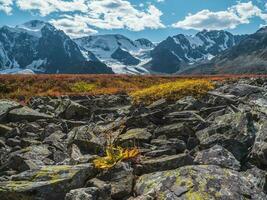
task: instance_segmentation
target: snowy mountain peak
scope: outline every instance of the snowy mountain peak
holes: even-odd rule
[[[267,34],[267,26],[263,26],[263,27],[256,32],[256,33]]]
[[[40,37],[42,36],[42,29],[45,27],[49,28],[51,30],[55,30],[55,27],[54,27],[50,24],[46,22],[38,20],[32,20],[20,25],[18,25],[14,28],[20,31],[25,32],[33,36]]]

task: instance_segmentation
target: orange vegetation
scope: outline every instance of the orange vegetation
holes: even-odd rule
[[[126,93],[130,93],[156,85],[162,84],[179,80],[180,79],[197,79],[222,80],[231,78],[256,77],[253,75],[244,75],[238,76],[234,75],[210,76],[139,76],[117,75],[0,75],[0,99],[7,98],[7,99],[26,100],[33,96],[48,96],[71,95],[90,95],[107,94]]]

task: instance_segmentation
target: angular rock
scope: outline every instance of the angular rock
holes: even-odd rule
[[[172,150],[177,153],[183,153],[186,148],[186,143],[182,140],[177,139],[175,138],[171,138],[167,140],[166,138],[161,138],[163,139],[157,138],[159,139],[155,139],[151,140],[151,144],[157,146],[157,149],[162,150]]]
[[[133,170],[128,164],[124,163],[119,163],[113,168],[98,175],[97,178],[110,184],[111,186],[111,195],[112,199],[123,199],[123,198],[131,196],[133,185],[134,178],[133,171]]]
[[[66,100],[60,100],[59,104],[56,110],[55,111],[56,115],[61,117],[65,119],[77,119],[86,117],[90,117],[91,114],[89,109],[88,108],[81,105],[75,102],[68,99],[64,99]]]
[[[209,148],[215,145],[215,144],[219,144],[234,154],[235,157],[239,160],[243,159],[248,153],[248,149],[252,146],[256,135],[256,130],[251,113],[245,113],[241,112],[239,113],[233,113],[224,115],[216,118],[212,124],[206,128],[195,133],[200,142],[200,146],[205,149],[205,148]]]
[[[264,88],[259,87],[250,85],[248,84],[238,84],[236,85],[232,87],[232,86],[228,89],[227,90],[228,93],[241,97],[246,96],[248,96],[254,93],[259,93],[264,92]]]
[[[47,145],[39,145],[37,146],[31,146],[21,150],[14,152],[10,155],[10,158],[6,165],[7,167],[21,172],[24,171],[34,168],[36,168],[36,166],[41,166],[45,165],[46,160],[51,154],[51,150],[50,152]]]
[[[0,121],[1,123],[4,119],[5,121],[6,115],[7,117],[8,112],[16,108],[23,107],[18,103],[13,101],[5,100],[0,100]]]
[[[73,189],[80,188],[85,184],[85,182],[88,178],[92,178],[95,174],[93,167],[89,164],[85,165],[69,166],[46,166],[36,170],[32,170],[24,172],[18,175],[12,177],[12,180],[8,181],[0,182],[0,193],[1,199],[6,200],[31,199],[46,200],[55,200],[64,199],[67,192]]]
[[[208,149],[198,152],[195,158],[194,162],[203,165],[217,165],[222,167],[223,168],[227,168],[232,169],[237,171],[240,170],[241,164],[240,166],[240,162],[236,160],[232,153],[230,152],[226,149],[221,146],[217,145],[216,145]]]
[[[91,187],[87,188],[83,188],[71,190],[70,192],[66,194],[65,199],[66,200],[98,200],[98,196],[97,198],[99,192],[97,188]]]
[[[12,132],[12,128],[8,126],[1,124],[0,125],[0,135],[1,137],[6,136],[6,134],[10,132],[11,130]]]
[[[259,166],[267,166],[267,122],[263,122],[263,124],[261,125],[256,137],[255,142],[252,149],[251,158],[253,162]]]
[[[178,138],[184,140],[190,136],[191,135],[193,135],[193,131],[189,128],[187,126],[185,123],[176,123],[174,124],[168,125],[157,128],[154,133],[157,136],[164,135],[168,137],[169,138]]]
[[[184,199],[188,200],[199,199],[252,199],[262,200],[266,199],[266,194],[264,193],[247,178],[240,173],[229,169],[224,169],[218,166],[208,165],[210,166],[204,166],[201,165],[197,166],[187,166],[172,170],[162,172],[158,172],[144,175],[139,178],[135,186],[135,191],[137,195],[146,195],[150,193],[154,193],[162,199]]]
[[[34,110],[27,107],[23,107],[21,108],[17,108],[10,111],[7,116],[8,120],[14,122],[25,120],[30,121],[35,121],[41,119],[52,119],[53,117],[49,115],[45,114],[39,112]]]
[[[94,179],[89,180],[87,183],[88,186],[97,188],[98,190],[97,198],[100,200],[102,199],[103,200],[107,200],[111,199],[111,185],[106,183],[106,182],[100,180],[96,178],[92,178]]]
[[[184,166],[193,164],[193,157],[187,154],[177,154],[179,155],[166,156],[155,158],[150,159],[141,161],[139,166],[137,167],[136,172],[138,174],[142,174],[154,172],[158,171],[162,171],[166,170],[175,169]]]
[[[129,130],[125,133],[119,136],[118,141],[121,144],[125,144],[123,145],[128,146],[142,143],[143,142],[148,142],[152,136],[152,134],[151,133],[146,130],[148,129],[143,129],[137,128],[139,129],[133,129]]]
[[[68,144],[69,147],[71,144],[75,144],[78,146],[82,153],[99,153],[99,151],[103,145],[104,143],[104,141],[100,138],[95,135],[91,127],[87,126],[80,126],[82,127],[77,127],[72,130],[68,135],[68,140],[67,138]]]

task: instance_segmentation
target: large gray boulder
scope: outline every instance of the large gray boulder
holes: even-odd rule
[[[228,169],[224,169],[218,166],[208,165],[200,165],[198,166],[187,166],[172,170],[161,172],[157,172],[141,176],[137,181],[135,187],[135,191],[137,195],[143,195],[152,196],[153,193],[161,199],[171,199],[178,200],[182,199],[187,200],[202,199],[206,200],[229,199],[236,199],[241,200],[245,199],[266,200],[266,194],[261,191],[258,187],[253,184],[247,176],[242,176],[241,173]]]
[[[239,161],[237,161],[233,154],[226,149],[221,146],[217,145],[216,145],[208,149],[198,152],[194,160],[195,162],[196,163],[204,165],[216,165],[226,168],[232,169],[237,171],[240,170],[241,165]]]
[[[12,177],[12,180],[8,181],[0,182],[0,192],[1,200],[16,200],[20,199],[35,200],[35,199],[42,200],[55,200],[64,199],[67,192],[73,189],[82,188],[88,178],[91,178],[96,174],[91,164],[84,164],[86,165],[67,166],[69,165],[55,166],[45,166],[39,169],[26,171],[18,175]]]
[[[219,144],[225,148],[232,153],[239,160],[243,159],[248,153],[250,147],[253,145],[256,134],[256,129],[251,112],[240,112],[236,113],[232,113],[223,115],[215,118],[215,119],[210,126],[195,133],[200,142],[200,146],[203,150],[211,147],[215,145],[215,144]]]

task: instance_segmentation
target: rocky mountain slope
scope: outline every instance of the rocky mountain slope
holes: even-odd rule
[[[85,200],[116,199],[142,200],[149,199],[206,199],[250,199],[265,200],[267,196],[266,174],[267,170],[267,97],[267,78],[251,78],[216,83],[216,88],[201,98],[185,97],[175,102],[168,102],[162,99],[147,106],[133,104],[129,96],[125,95],[113,95],[51,98],[47,97],[37,97],[28,102],[28,106],[23,106],[15,102],[6,100],[0,100],[0,194],[1,200],[35,199],[42,200],[74,200],[81,199]],[[110,137],[114,139],[114,143],[124,147],[139,146],[142,155],[136,160],[121,162],[111,169],[107,170],[96,170],[91,160],[103,155],[103,147]]]
[[[220,54],[209,62],[195,66],[191,69],[186,70],[184,73],[195,74],[193,73],[210,74],[222,73],[235,74],[243,74],[248,73],[267,74],[267,27],[263,27],[255,33],[248,36],[237,45]]]
[[[125,73],[136,74],[148,73],[148,71],[141,66],[145,63],[150,59],[150,52],[154,47],[153,43],[146,39],[139,39],[135,41],[131,40],[123,35],[114,35],[99,35],[86,37],[75,39],[75,41],[79,46],[82,51],[86,53],[88,51],[93,53],[96,57],[107,65],[112,67],[113,71],[117,73]]]
[[[112,70],[93,56],[88,59],[85,58],[75,42],[62,31],[58,30],[53,26],[51,24],[36,20],[14,27],[14,28],[5,26],[0,29],[0,69],[3,70],[16,69],[21,70],[26,69],[30,69],[38,73],[113,73]]]
[[[190,65],[208,60],[210,60],[217,55],[222,52],[234,46],[247,36],[245,35],[241,36],[237,35],[233,35],[226,31],[205,31],[200,32],[193,36],[189,36],[181,34],[168,38],[160,43],[151,51],[151,55],[152,59],[144,66],[153,72],[158,73],[158,72],[165,73],[174,73],[184,68],[188,68],[188,65]]]

